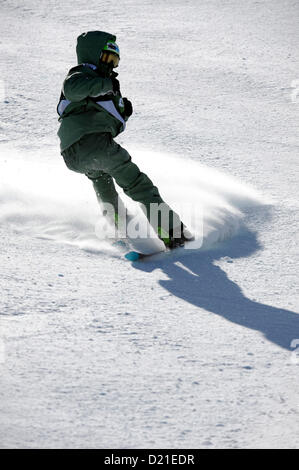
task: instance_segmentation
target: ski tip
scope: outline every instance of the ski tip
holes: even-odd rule
[[[125,254],[125,258],[130,261],[135,261],[139,259],[140,258],[140,254],[138,252],[132,251]]]

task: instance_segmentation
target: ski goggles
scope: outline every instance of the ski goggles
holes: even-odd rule
[[[108,64],[112,62],[114,68],[118,66],[120,58],[120,53],[118,45],[114,42],[110,41],[104,47],[102,51],[101,57],[101,61]]]
[[[118,66],[119,62],[120,59],[118,55],[117,56],[114,52],[106,51],[104,50],[101,55],[100,59],[102,63],[108,64],[113,63],[113,68],[115,68]]]

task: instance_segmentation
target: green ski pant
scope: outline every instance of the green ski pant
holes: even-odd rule
[[[179,216],[168,206],[164,202],[159,193],[158,189],[146,175],[140,171],[137,165],[132,162],[131,157],[127,151],[114,141],[110,133],[92,133],[84,136],[78,141],[61,153],[66,164],[69,169],[86,175],[92,182],[99,201],[112,204],[117,214],[118,195],[114,183],[113,178],[119,186],[123,189],[124,193],[135,201],[143,204],[148,219],[150,219],[150,209],[152,203],[162,204],[169,209],[169,226],[165,227],[159,218],[159,224],[162,224],[162,230],[167,232],[180,226],[181,222]]]

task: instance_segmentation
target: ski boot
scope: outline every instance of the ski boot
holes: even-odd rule
[[[181,225],[179,233],[173,234],[174,230],[170,229],[168,233],[160,227],[158,227],[158,234],[159,238],[163,241],[167,248],[172,249],[173,249],[184,246],[186,241],[190,241],[194,240],[194,236],[191,233],[181,221]]]

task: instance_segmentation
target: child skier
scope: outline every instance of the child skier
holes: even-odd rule
[[[60,140],[61,153],[67,166],[71,170],[85,174],[92,182],[100,203],[108,203],[113,206],[115,213],[115,223],[117,227],[120,199],[114,185],[113,178],[129,197],[143,204],[149,223],[152,203],[161,204],[169,209],[169,216],[166,227],[160,216],[158,225],[155,229],[158,235],[170,249],[183,245],[186,238],[184,234],[184,227],[178,215],[167,206],[162,199],[157,188],[152,182],[132,161],[129,153],[112,139],[125,129],[126,122],[133,112],[132,104],[128,99],[122,97],[117,74],[113,69],[117,67],[120,59],[119,49],[114,35],[100,31],[91,31],[81,34],[77,39],[77,45],[76,49],[78,65],[72,68],[64,81],[59,103],[57,109],[59,116],[60,127],[58,133]]]

